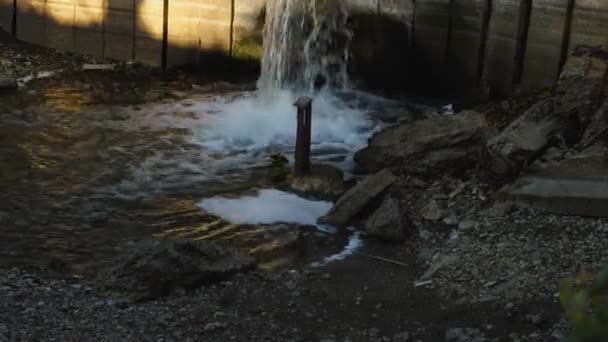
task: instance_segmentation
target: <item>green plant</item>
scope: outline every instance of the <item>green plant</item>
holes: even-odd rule
[[[277,153],[270,156],[270,163],[268,172],[268,176],[269,180],[273,183],[280,183],[286,180],[290,173],[288,165],[288,159],[281,154]]]
[[[583,342],[608,341],[608,267],[605,267],[594,279],[585,275],[580,276],[574,279],[572,278],[562,280],[560,284],[560,297],[561,303],[572,326],[572,330],[571,334],[564,338],[563,342]]]

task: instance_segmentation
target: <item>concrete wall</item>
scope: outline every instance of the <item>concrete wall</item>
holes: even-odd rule
[[[575,6],[572,26],[571,47],[579,45],[599,46],[608,47],[608,1],[604,0],[577,0]]]
[[[408,81],[415,85],[422,80],[448,89],[474,89],[483,78],[499,93],[508,93],[519,87],[536,88],[553,86],[566,53],[580,44],[608,47],[608,0],[576,0],[573,11],[568,11],[568,0],[347,0],[359,19],[366,22],[353,25],[363,29],[354,32],[360,36],[356,45],[358,56],[352,60],[360,71],[362,63],[395,69],[395,73],[379,72],[378,83],[385,79],[390,86]],[[165,23],[163,0],[17,0],[17,37],[22,40],[63,50],[125,60],[135,60],[159,66],[163,58],[163,27]],[[263,7],[267,0],[169,0],[167,23],[167,49],[166,60],[168,65],[212,63],[214,56],[260,61],[262,51]],[[0,28],[11,31],[13,0],[0,0]]]
[[[558,77],[560,65],[560,59],[566,21],[566,10],[568,0],[534,0],[533,4],[529,29],[522,83],[525,88],[537,88],[550,86],[554,84]]]
[[[10,32],[12,28],[13,8],[13,0],[0,0],[0,29]]]

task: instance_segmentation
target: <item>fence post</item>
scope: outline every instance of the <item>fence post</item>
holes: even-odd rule
[[[297,130],[296,139],[295,162],[295,170],[294,172],[296,177],[302,177],[310,174],[311,169],[310,156],[311,133],[312,99],[308,97],[300,97],[294,104],[297,108]]]

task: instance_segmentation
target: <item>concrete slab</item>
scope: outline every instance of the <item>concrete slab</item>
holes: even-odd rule
[[[608,159],[600,157],[580,158],[568,159],[558,165],[534,171],[530,174],[519,179],[513,184],[504,187],[499,193],[499,199],[512,202],[519,206],[537,209],[560,214],[604,217],[608,217]]]

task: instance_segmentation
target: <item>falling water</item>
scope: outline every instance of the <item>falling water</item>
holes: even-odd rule
[[[309,92],[323,88],[341,90],[347,87],[348,83],[347,69],[348,57],[348,52],[352,34],[347,25],[348,13],[341,1],[331,0],[274,0],[267,3],[266,24],[264,30],[264,55],[261,75],[258,86],[260,90],[277,89],[288,89]]]

